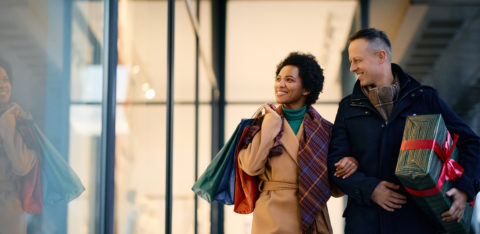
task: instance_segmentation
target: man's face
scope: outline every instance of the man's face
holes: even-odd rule
[[[362,38],[354,40],[350,43],[348,50],[350,63],[351,61],[350,71],[356,74],[361,86],[376,85],[381,78],[380,74],[381,64],[378,57],[376,53],[369,48],[369,44],[367,40]]]
[[[8,103],[9,100],[11,95],[11,84],[7,74],[5,70],[1,67],[0,68],[0,104],[4,104]]]

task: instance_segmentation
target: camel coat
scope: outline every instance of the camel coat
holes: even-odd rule
[[[253,213],[252,234],[286,233],[291,234],[302,233],[300,211],[298,197],[298,180],[299,168],[297,160],[300,139],[302,138],[304,129],[303,122],[296,136],[287,121],[288,120],[284,120],[284,131],[280,140],[283,147],[283,152],[279,155],[269,157],[269,151],[273,146],[275,137],[280,131],[282,123],[281,117],[274,113],[267,113],[263,121],[261,129],[254,137],[252,141],[247,148],[240,151],[238,157],[240,168],[248,174],[253,176],[257,176],[260,180],[260,194],[258,199],[255,204],[255,208]],[[306,233],[333,233],[326,205],[317,217],[314,224]]]
[[[23,183],[23,177],[30,171],[37,161],[37,157],[34,151],[29,149],[26,145],[21,136],[14,126],[9,126],[8,118],[13,118],[13,114],[10,112],[6,113],[0,113],[0,234],[26,234],[26,222],[20,193]]]

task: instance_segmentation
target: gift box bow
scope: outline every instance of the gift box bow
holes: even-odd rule
[[[414,195],[423,197],[427,196],[431,196],[440,192],[445,180],[449,180],[453,181],[457,178],[461,177],[464,171],[464,169],[454,160],[450,158],[450,157],[454,150],[458,139],[458,135],[454,134],[453,138],[453,142],[450,147],[451,136],[449,132],[447,131],[446,139],[444,143],[440,145],[435,139],[431,139],[403,140],[401,146],[400,150],[430,149],[433,149],[440,159],[442,160],[443,164],[438,181],[435,187],[429,189],[423,190],[416,190],[406,187],[405,188],[409,193]]]

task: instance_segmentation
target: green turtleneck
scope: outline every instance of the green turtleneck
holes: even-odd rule
[[[296,135],[304,118],[304,116],[306,112],[306,106],[300,107],[302,108],[291,110],[293,109],[288,109],[283,106],[282,105],[282,109],[286,119],[292,129]]]

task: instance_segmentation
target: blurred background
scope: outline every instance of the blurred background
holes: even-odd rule
[[[26,216],[28,233],[57,233],[61,234],[108,233],[130,234],[137,233],[224,233],[233,234],[250,233],[252,215],[235,214],[231,206],[211,204],[195,197],[190,188],[243,117],[248,119],[263,102],[274,101],[273,86],[276,66],[289,52],[298,51],[312,53],[324,69],[326,79],[324,89],[315,107],[323,117],[333,122],[339,100],[351,92],[356,78],[349,70],[346,38],[360,28],[374,27],[385,31],[392,41],[393,60],[419,81],[437,88],[442,98],[479,134],[480,126],[480,0],[339,0],[335,1],[313,0],[105,0],[0,0],[0,58],[11,65],[12,99],[33,115],[34,120],[82,180],[86,190],[79,198],[67,204],[46,208],[42,214]],[[343,218],[344,198],[331,198],[328,203],[334,233],[343,233]],[[480,220],[475,216],[472,225],[479,227]]]

